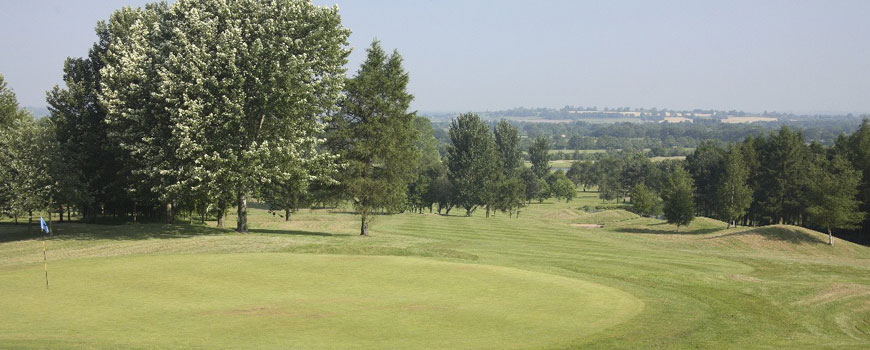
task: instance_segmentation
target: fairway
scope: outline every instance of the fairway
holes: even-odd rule
[[[627,320],[642,310],[643,302],[616,289],[576,279],[495,266],[443,262],[404,257],[383,257],[304,255],[282,253],[205,255],[201,254],[161,255],[67,260],[51,263],[51,289],[45,290],[41,265],[0,271],[0,309],[4,322],[0,323],[0,343],[6,348],[119,348],[344,349],[351,345],[355,349],[502,349],[551,347],[581,341],[585,336]]]
[[[839,240],[831,247],[822,233],[787,225],[727,228],[723,222],[700,217],[677,234],[673,225],[622,210],[582,211],[602,203],[594,192],[582,193],[571,203],[548,201],[526,207],[518,219],[499,213],[493,217],[404,213],[377,217],[370,237],[358,237],[359,216],[343,209],[301,210],[288,222],[259,208],[251,211],[252,233],[240,234],[206,225],[125,224],[121,225],[55,224],[54,237],[47,240],[50,290],[44,288],[42,244],[22,224],[0,223],[0,349],[631,349],[868,349],[870,338],[870,248]]]

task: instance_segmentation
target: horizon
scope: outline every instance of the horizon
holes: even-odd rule
[[[870,3],[857,1],[758,2],[742,1],[718,4],[618,2],[604,4],[553,0],[535,8],[518,1],[441,2],[317,1],[318,6],[338,3],[345,27],[351,29],[348,75],[355,73],[371,40],[378,38],[387,50],[398,49],[412,78],[408,90],[416,96],[411,109],[432,113],[504,110],[524,106],[531,108],[559,108],[568,105],[645,108],[738,110],[756,114],[764,111],[808,115],[868,114],[870,108],[870,43],[860,39],[870,36],[870,26],[859,17],[870,10]],[[24,107],[45,107],[45,92],[62,82],[63,59],[84,56],[95,40],[94,25],[124,5],[140,6],[148,1],[134,0],[119,2],[104,0],[85,4],[48,1],[35,4],[17,0],[0,4],[0,31],[22,34],[0,37],[0,45],[11,49],[0,52],[0,70]]]

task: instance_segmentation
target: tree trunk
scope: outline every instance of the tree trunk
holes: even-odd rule
[[[59,222],[63,223],[64,221],[64,210],[62,205],[58,210],[59,218]]]
[[[680,226],[678,223],[676,226],[676,231],[678,234],[680,227]]]
[[[360,235],[363,236],[368,236],[368,226],[367,215],[363,214],[361,216],[361,228]]]
[[[831,229],[829,228],[827,229],[829,236],[829,243],[832,247],[834,244],[834,242]]]
[[[291,209],[289,208],[285,208],[285,222],[289,222],[290,221]]]
[[[216,212],[217,218],[217,227],[220,228],[225,228],[225,219],[227,207],[226,203],[223,199],[218,202],[217,214]]]
[[[166,219],[168,224],[172,224],[173,220],[173,216],[172,205],[171,203],[167,203],[165,206],[165,211]]]
[[[237,227],[236,231],[242,233],[247,233],[247,201],[246,194],[240,191],[238,195],[238,211],[237,209],[238,216]]]
[[[29,210],[28,213],[29,213],[28,228],[28,234],[30,234],[31,230],[31,228],[33,220],[33,214],[32,210]]]
[[[486,207],[486,218],[489,218],[490,216],[490,207],[488,204]]]

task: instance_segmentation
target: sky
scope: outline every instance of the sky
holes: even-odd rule
[[[578,106],[742,110],[752,112],[772,111],[802,113],[870,113],[870,20],[870,1],[774,1],[770,0],[674,1],[613,1],[353,0],[314,0],[318,5],[339,5],[344,25],[352,30],[349,75],[356,72],[371,41],[377,37],[385,48],[399,50],[411,79],[409,90],[416,97],[411,107],[422,112],[453,112],[494,110],[518,107],[547,107]],[[23,106],[45,106],[45,92],[61,82],[64,58],[84,56],[95,39],[93,28],[98,20],[107,19],[112,11],[126,5],[140,6],[147,1],[131,0],[0,0],[0,70]]]

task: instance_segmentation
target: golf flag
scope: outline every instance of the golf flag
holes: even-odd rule
[[[50,233],[48,224],[47,224],[43,218],[44,217],[40,217],[40,229],[46,233]]]

